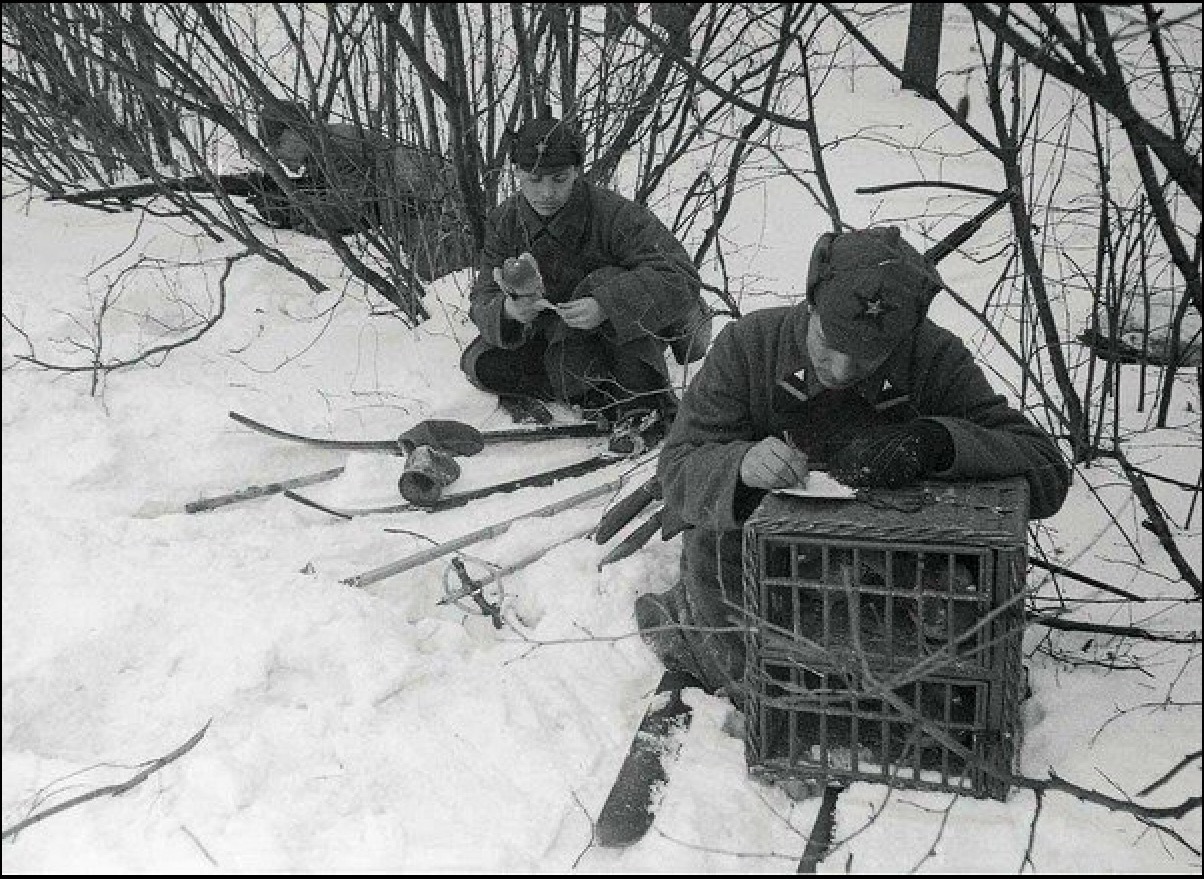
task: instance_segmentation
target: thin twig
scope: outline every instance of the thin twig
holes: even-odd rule
[[[1140,627],[1120,626],[1071,620],[1052,615],[1041,615],[1028,618],[1028,622],[1059,630],[1087,632],[1146,640],[1182,644],[1198,644],[1202,642],[1199,634],[1177,635],[1154,633]]]
[[[1188,765],[1192,762],[1199,760],[1202,755],[1202,751],[1198,750],[1182,758],[1180,762],[1161,777],[1153,782],[1145,788],[1138,792],[1138,796],[1148,796],[1172,778]]]
[[[117,796],[130,790],[144,781],[153,774],[179,758],[193,748],[204,736],[212,722],[212,718],[187,741],[167,755],[148,762],[142,770],[125,782],[105,786],[72,798],[35,814],[4,830],[0,835],[0,839],[10,839],[22,830],[53,815],[102,796]]]

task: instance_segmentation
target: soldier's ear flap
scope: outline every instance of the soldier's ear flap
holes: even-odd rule
[[[808,270],[806,293],[809,302],[814,304],[816,288],[830,275],[830,263],[832,244],[837,234],[833,232],[828,232],[820,235],[813,248]]]

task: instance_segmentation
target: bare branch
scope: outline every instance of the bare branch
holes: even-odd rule
[[[102,796],[117,796],[130,790],[195,747],[205,735],[212,721],[210,720],[196,733],[180,746],[168,754],[144,764],[142,770],[124,782],[103,787],[72,798],[28,817],[4,830],[0,838],[8,840],[26,828],[56,814]]]

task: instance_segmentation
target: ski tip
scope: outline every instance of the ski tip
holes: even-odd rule
[[[679,691],[688,688],[697,688],[709,693],[707,687],[692,674],[683,670],[667,669],[663,674],[657,688],[657,692]]]
[[[641,840],[646,834],[648,827],[641,821],[630,826],[607,824],[600,824],[595,828],[594,843],[601,848],[628,848]]]

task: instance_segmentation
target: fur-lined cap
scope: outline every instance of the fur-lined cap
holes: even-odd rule
[[[548,117],[528,121],[516,132],[511,153],[512,162],[525,171],[548,171],[573,166],[581,166],[584,161],[584,139],[572,122]]]
[[[890,350],[911,335],[924,316],[931,301],[944,285],[939,273],[918,251],[902,238],[898,227],[883,227],[821,235],[813,250],[808,275],[807,294],[813,311],[819,315],[826,341],[835,350],[857,357],[873,359]]]

